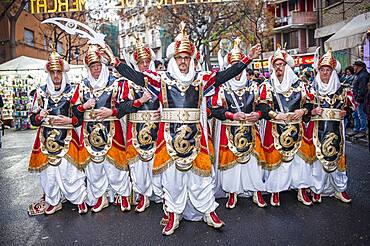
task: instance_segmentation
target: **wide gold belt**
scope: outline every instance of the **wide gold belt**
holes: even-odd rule
[[[288,116],[288,120],[287,121],[279,120],[271,119],[270,122],[278,124],[298,124],[302,122],[302,119],[298,120],[293,120],[291,119],[292,117],[295,113],[293,112],[287,112],[289,113],[284,113],[290,115]]]
[[[54,125],[53,123],[54,119],[58,117],[59,116],[53,115],[47,115],[44,119],[42,123],[42,126],[57,129],[72,129],[74,128],[72,124],[60,125]]]
[[[96,118],[96,114],[94,110],[86,110],[84,113],[84,121],[88,122],[103,121],[111,121],[118,120],[118,118],[114,116],[109,116],[111,117],[106,118],[103,120],[99,120]]]
[[[313,121],[320,121],[325,120],[336,121],[340,121],[343,119],[340,115],[341,111],[340,109],[337,109],[323,108],[323,111],[321,115],[314,116],[310,119]]]
[[[134,123],[138,123],[155,122],[160,122],[160,119],[154,117],[153,114],[158,111],[156,110],[147,110],[143,111],[139,111],[135,113],[130,113],[129,116],[129,121]]]
[[[161,122],[170,123],[196,123],[200,122],[200,109],[194,108],[163,108],[161,114]]]
[[[222,125],[231,126],[242,126],[240,125],[248,126],[252,126],[256,124],[253,122],[246,121],[230,120],[226,120],[222,122]]]

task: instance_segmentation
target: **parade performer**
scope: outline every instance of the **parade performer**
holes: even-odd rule
[[[313,204],[307,194],[306,188],[310,187],[311,181],[311,166],[304,161],[297,153],[302,144],[303,126],[302,121],[302,117],[306,116],[312,105],[313,96],[308,90],[305,85],[295,74],[292,69],[294,62],[293,58],[284,50],[279,46],[273,55],[269,58],[270,70],[272,70],[271,79],[261,84],[259,106],[263,116],[267,121],[265,127],[263,146],[265,153],[266,161],[265,168],[268,170],[265,182],[267,191],[272,193],[270,203],[274,206],[280,206],[279,192],[294,188],[298,189],[298,200],[307,205]]]
[[[153,174],[161,174],[165,200],[168,214],[168,221],[163,230],[163,235],[171,235],[179,225],[180,217],[189,199],[193,206],[204,215],[203,219],[209,225],[216,228],[221,228],[224,224],[215,213],[217,205],[213,194],[212,175],[212,165],[207,146],[207,128],[206,119],[202,119],[206,114],[206,101],[204,95],[214,92],[215,88],[239,74],[260,52],[260,46],[253,47],[248,55],[238,63],[223,72],[196,72],[194,65],[194,54],[195,48],[185,31],[185,25],[181,24],[181,33],[167,49],[167,56],[170,60],[166,71],[155,76],[150,72],[140,73],[121,63],[116,58],[116,69],[125,77],[142,86],[151,85],[159,89],[159,98],[162,109],[155,156],[153,167]],[[110,50],[106,48],[106,52],[111,54]],[[113,55],[108,55],[114,60]]]
[[[46,84],[40,87],[35,94],[32,111],[30,114],[31,124],[39,127],[29,163],[29,171],[40,171],[40,178],[46,204],[44,213],[49,215],[54,213],[62,208],[61,200],[63,196],[72,203],[78,205],[78,213],[82,214],[87,212],[87,207],[85,200],[87,194],[85,182],[85,175],[82,170],[84,166],[78,161],[78,146],[79,140],[74,128],[78,123],[77,117],[72,117],[72,110],[71,99],[74,94],[66,73],[69,69],[68,63],[63,60],[55,50],[51,52],[45,68],[48,74]],[[39,203],[31,207],[30,214],[37,214],[42,213],[42,208]]]
[[[130,165],[131,175],[134,191],[139,194],[139,199],[137,207],[135,209],[136,212],[143,212],[150,204],[149,197],[151,197],[154,189],[159,197],[162,197],[162,191],[161,184],[153,187],[152,182],[152,171],[153,159],[156,148],[156,143],[160,120],[159,107],[159,101],[157,96],[138,107],[138,112],[129,114],[127,128],[127,158]],[[155,56],[154,52],[150,48],[145,47],[140,39],[136,37],[136,47],[132,55],[131,63],[134,64],[137,71],[144,72],[150,68]],[[132,100],[141,98],[145,93],[149,93],[149,88],[138,85],[131,81],[124,82],[123,95],[123,100],[131,99]]]
[[[218,164],[221,186],[224,191],[228,193],[228,199],[226,207],[231,209],[235,207],[237,202],[237,195],[249,192],[253,192],[253,202],[260,207],[267,207],[261,192],[266,190],[263,181],[264,172],[262,166],[264,162],[264,153],[262,149],[261,140],[258,129],[255,124],[259,119],[261,115],[260,111],[256,112],[256,105],[259,93],[257,83],[247,79],[247,73],[244,69],[243,72],[219,87],[218,91],[212,98],[212,115],[216,118],[222,121],[221,129],[214,138],[219,144],[215,154],[218,155]],[[226,57],[226,64],[232,65],[237,63],[245,57],[239,47],[241,39],[237,38],[234,43],[234,47]]]
[[[112,203],[116,195],[116,201],[120,207],[121,211],[129,211],[131,208],[128,198],[131,193],[131,187],[122,126],[119,118],[128,113],[136,111],[141,104],[150,99],[145,95],[141,98],[134,101],[124,100],[118,95],[122,89],[122,82],[118,82],[109,72],[108,68],[104,63],[104,56],[100,53],[98,45],[89,45],[84,61],[88,71],[88,77],[83,80],[77,87],[72,100],[74,104],[74,114],[78,117],[79,121],[82,125],[81,129],[79,158],[86,166],[85,171],[87,179],[88,203],[92,208],[92,212],[98,212],[109,205],[106,192],[109,190],[109,201]]]
[[[312,111],[312,121],[314,122],[313,135],[314,144],[316,148],[316,155],[317,159],[314,163],[313,178],[313,185],[310,187],[313,192],[313,202],[321,203],[321,195],[333,195],[342,202],[347,203],[352,201],[346,191],[348,178],[346,174],[345,145],[343,121],[344,116],[351,111],[355,110],[357,105],[355,101],[351,90],[349,87],[341,85],[338,75],[340,71],[340,63],[334,58],[331,49],[319,60],[317,65],[318,73],[315,78],[316,98],[316,106]]]

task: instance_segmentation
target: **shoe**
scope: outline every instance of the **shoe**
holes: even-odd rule
[[[104,194],[100,197],[99,197],[97,202],[93,207],[91,210],[91,211],[96,213],[101,211],[103,209],[107,207],[108,207],[109,203],[108,205],[108,200],[105,194]]]
[[[262,207],[267,207],[267,206],[266,202],[265,202],[263,197],[261,191],[255,191],[253,194],[253,202],[259,206],[259,207],[264,208]]]
[[[121,202],[121,196],[117,195],[115,195],[114,202],[111,204],[114,206],[120,206]]]
[[[168,212],[168,221],[164,228],[163,227],[162,234],[168,236],[174,233],[175,229],[177,229],[179,226],[179,215],[175,213],[171,212]]]
[[[62,208],[62,204],[60,203],[59,202],[56,206],[50,205],[46,208],[44,212],[46,215],[50,215],[53,214],[59,210],[63,209]]]
[[[307,192],[305,188],[300,188],[302,189],[298,189],[297,199],[305,205],[307,206],[311,206],[312,204],[312,202],[307,194]]]
[[[139,212],[144,212],[146,208],[150,206],[150,202],[147,196],[141,195],[140,193],[140,198],[138,204],[135,209],[135,211],[141,213]]]
[[[229,197],[227,202],[226,204],[226,208],[232,209],[235,208],[237,201],[237,195],[234,193],[229,193]]]
[[[334,196],[339,200],[345,203],[350,203],[352,201],[350,197],[347,192],[343,191],[345,192],[338,192],[336,191]]]
[[[356,134],[352,137],[357,138],[361,138],[366,137],[366,133],[364,132],[360,132]]]
[[[313,203],[321,203],[322,201],[321,194],[317,194],[313,192],[311,193],[313,193],[312,200]]]
[[[124,196],[121,196],[121,197],[120,201],[121,199],[120,207],[122,212],[126,211],[130,211],[131,210],[131,206],[128,200],[128,197]]]
[[[80,214],[84,214],[88,212],[88,208],[85,202],[84,202],[80,204],[78,204],[77,208],[78,206],[78,213]]]
[[[205,214],[203,220],[210,226],[216,228],[220,228],[226,224],[221,220],[219,218],[215,212],[213,210],[213,212]]]
[[[271,205],[276,207],[280,206],[280,201],[279,194],[278,192],[276,193],[272,193],[271,196],[270,203]]]

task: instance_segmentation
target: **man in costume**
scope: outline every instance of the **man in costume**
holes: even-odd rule
[[[196,210],[203,214],[204,221],[209,225],[216,228],[222,227],[224,223],[219,219],[215,212],[217,205],[213,194],[212,175],[212,166],[208,150],[207,137],[207,122],[205,94],[212,92],[218,86],[239,74],[260,52],[260,46],[253,47],[247,57],[223,72],[196,72],[194,65],[194,56],[195,48],[185,31],[185,26],[182,22],[180,35],[175,40],[167,49],[167,56],[170,60],[166,72],[161,72],[156,77],[150,72],[140,73],[121,63],[111,55],[112,60],[116,60],[116,69],[125,77],[144,87],[149,84],[159,89],[159,99],[162,110],[157,142],[157,148],[154,159],[153,170],[154,175],[161,174],[165,202],[168,215],[168,221],[162,231],[164,235],[171,235],[179,225],[180,217],[185,208],[188,199]],[[105,51],[110,53],[109,49]]]
[[[127,156],[130,166],[133,189],[139,196],[138,206],[135,209],[136,212],[143,212],[150,204],[149,197],[153,194],[152,177],[152,171],[153,159],[156,148],[157,133],[159,128],[160,116],[158,109],[159,109],[159,101],[156,96],[142,105],[136,105],[138,109],[138,112],[129,114],[127,129]],[[137,71],[144,72],[152,67],[155,56],[154,52],[149,48],[145,46],[139,38],[136,38],[136,48],[133,53],[131,60]],[[149,93],[150,88],[138,85],[131,81],[124,82],[123,93],[123,99],[126,100],[130,99],[132,100],[140,98],[145,93]],[[159,188],[154,187],[157,195],[161,196],[162,192],[159,184]]]
[[[313,97],[306,88],[304,83],[297,77],[292,69],[294,62],[293,58],[284,50],[279,46],[274,55],[269,58],[270,68],[272,72],[270,81],[261,84],[259,110],[261,110],[263,116],[267,121],[265,127],[263,146],[265,152],[266,162],[265,166],[268,171],[265,182],[267,191],[272,193],[270,203],[274,206],[280,206],[279,192],[293,188],[298,189],[298,194],[297,199],[307,206],[313,204],[307,194],[306,188],[310,187],[311,181],[311,166],[296,154],[302,143],[303,128],[302,117],[308,113]]]
[[[264,154],[262,147],[258,129],[254,124],[260,119],[261,111],[256,112],[256,105],[259,93],[257,83],[247,79],[247,71],[243,69],[243,72],[219,87],[218,91],[212,98],[212,115],[222,121],[221,128],[214,137],[218,147],[215,154],[218,155],[218,164],[221,186],[224,191],[228,193],[228,199],[226,207],[231,209],[235,207],[237,202],[237,195],[249,192],[253,192],[253,202],[260,207],[267,207],[262,195],[261,191],[265,191],[265,186],[263,182],[263,173]],[[232,65],[237,63],[245,57],[239,48],[240,40],[238,37],[234,42],[234,47],[226,57],[226,64]]]
[[[35,126],[39,126],[29,164],[29,171],[40,171],[40,178],[46,204],[44,213],[49,215],[54,213],[62,208],[61,200],[63,196],[69,201],[78,206],[78,212],[82,214],[87,212],[87,207],[85,200],[87,194],[85,182],[85,174],[81,169],[84,167],[78,161],[78,137],[74,129],[78,122],[77,118],[72,116],[72,109],[71,100],[73,92],[66,73],[69,69],[68,63],[62,60],[58,53],[54,50],[50,55],[45,68],[48,74],[46,84],[40,87],[35,94],[32,111],[30,114],[31,124]],[[39,203],[31,207],[29,212],[35,214],[43,213]]]
[[[119,96],[119,92],[122,91],[122,82],[118,82],[109,72],[108,68],[104,63],[104,58],[97,45],[89,45],[84,61],[88,71],[88,77],[81,82],[76,89],[72,102],[77,105],[74,108],[74,113],[82,124],[80,137],[81,147],[79,153],[79,161],[87,165],[85,169],[87,180],[88,203],[92,208],[92,212],[99,212],[104,208],[108,206],[107,191],[109,192],[109,201],[112,203],[116,195],[116,203],[119,204],[121,211],[129,211],[131,208],[128,199],[131,193],[131,187],[122,126],[119,118],[128,113],[135,112],[142,103],[146,102],[150,98],[146,94],[142,97],[134,101],[124,100]]]
[[[342,202],[347,203],[352,201],[346,191],[348,178],[346,174],[344,129],[343,124],[343,119],[347,112],[356,110],[356,104],[351,90],[349,87],[341,85],[338,75],[340,71],[340,63],[334,58],[331,49],[318,61],[317,67],[318,73],[315,79],[316,94],[316,107],[311,111],[312,117],[312,121],[314,122],[313,135],[314,144],[316,149],[316,155],[317,159],[314,163],[313,172],[313,185],[310,187],[313,192],[313,202],[321,203],[321,195],[333,195]]]

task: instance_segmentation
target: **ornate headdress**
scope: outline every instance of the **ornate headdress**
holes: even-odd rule
[[[53,50],[49,55],[48,61],[45,67],[46,72],[57,71],[65,72],[69,71],[69,66],[67,62],[63,60],[61,56],[57,53],[55,49],[53,49]]]
[[[319,69],[323,66],[328,66],[332,68],[333,70],[336,69],[337,65],[337,60],[334,58],[331,47],[329,49],[326,54],[325,54],[319,59],[318,64],[318,69]]]
[[[86,66],[90,66],[91,64],[99,62],[100,64],[102,61],[102,55],[100,51],[100,47],[97,45],[92,44],[90,45],[89,45],[85,55],[84,62]]]
[[[238,62],[244,58],[245,56],[246,55],[241,52],[240,47],[241,40],[238,36],[234,41],[234,45],[232,50],[227,54],[227,62],[228,64],[232,64],[234,62]]]
[[[152,60],[154,52],[148,47],[144,47],[144,45],[140,37],[136,34],[135,35],[136,46],[133,54],[133,59],[137,64],[141,61],[145,59],[147,59]]]
[[[286,50],[281,48],[280,44],[277,44],[277,48],[273,55],[269,57],[269,67],[271,71],[272,69],[272,67],[276,60],[281,60],[287,63],[290,67],[294,67],[294,60],[291,55],[290,56]]]
[[[174,53],[175,55],[181,53],[187,53],[191,56],[193,55],[195,51],[195,47],[189,38],[189,36],[186,31],[185,29],[186,25],[185,22],[181,22],[179,26],[180,30],[180,34],[175,38],[175,51]]]

